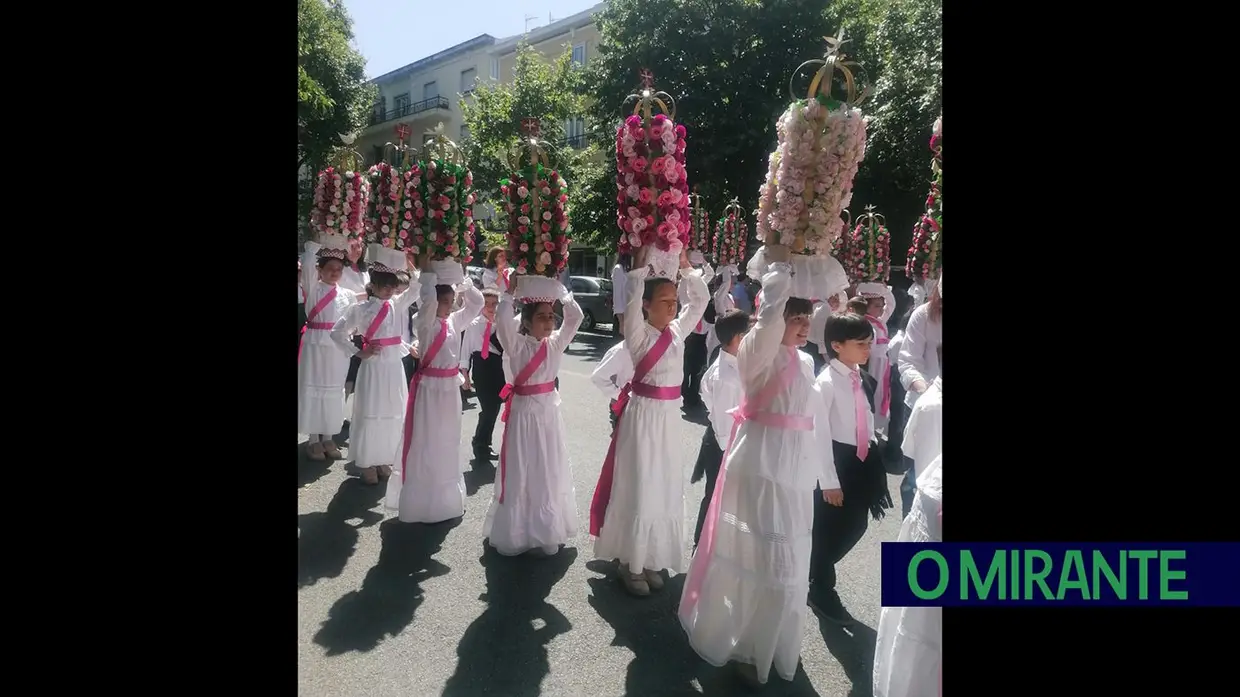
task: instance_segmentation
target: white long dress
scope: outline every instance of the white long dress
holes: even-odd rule
[[[537,548],[552,554],[575,537],[577,532],[577,511],[572,474],[558,390],[541,394],[513,396],[501,443],[502,460],[482,533],[502,555],[515,555]],[[514,315],[512,295],[504,293],[497,309],[496,331],[511,371],[510,382],[529,364],[542,342],[519,333],[520,317]],[[572,341],[583,319],[583,312],[570,293],[563,297],[563,325],[547,338],[546,358],[524,384],[528,386],[555,383],[563,353]]]
[[[942,607],[889,608],[885,607],[881,611],[877,634],[873,679],[874,697],[939,697],[942,632]],[[909,514],[904,521],[897,541],[903,542],[938,542],[942,540],[940,517],[942,497],[942,455],[931,462],[917,479],[917,490]]]
[[[616,559],[638,571],[642,569],[683,571],[686,548],[684,530],[684,483],[686,478],[682,464],[675,456],[683,439],[680,399],[666,400],[652,399],[632,394],[618,428],[611,494],[599,536],[593,545],[596,559]],[[682,282],[688,285],[687,302],[669,326],[674,339],[642,382],[653,387],[678,387],[683,383],[684,339],[702,316],[711,297],[699,270],[681,270]],[[644,267],[628,272],[629,301],[624,311],[624,339],[635,367],[656,342],[661,332],[645,321],[642,312],[642,290],[648,273]]]
[[[331,339],[330,330],[307,327],[302,335],[298,369],[298,433],[332,436],[343,428],[345,401],[344,384],[348,371],[350,355]],[[344,287],[327,285],[318,279],[317,254],[320,244],[307,241],[302,261],[302,286],[306,294],[305,310],[308,316],[325,295],[336,289],[336,297],[324,309],[308,321],[333,325],[356,300],[355,294]]]
[[[446,336],[438,353],[428,362],[427,356],[442,325],[435,313],[437,275],[431,272],[422,272],[420,280],[420,311],[415,319],[415,330],[422,357],[422,364],[432,369],[451,370],[452,377],[423,376],[418,386],[413,414],[406,413],[406,419],[412,419],[412,437],[407,456],[402,463],[397,452],[397,465],[388,481],[384,506],[397,511],[401,522],[436,523],[463,515],[466,495],[460,460],[461,406],[459,353],[463,329],[480,313],[484,303],[482,293],[467,281],[457,292],[464,297],[463,307],[451,313],[446,322]],[[400,449],[404,449],[403,426]],[[402,486],[407,476],[410,486]]]
[[[375,340],[395,338],[400,343],[381,347],[376,355],[361,361],[355,387],[348,452],[356,467],[369,468],[381,465],[392,465],[398,461],[402,429],[408,389],[405,381],[403,359],[409,352],[409,346],[403,339],[402,325],[407,325],[408,309],[420,293],[415,282],[408,290],[385,301],[375,298],[350,306],[331,331],[331,338],[351,357],[359,352],[351,340],[352,335],[365,335],[384,304],[389,305],[388,312],[371,337]]]
[[[829,430],[820,417],[811,356],[782,343],[785,325],[783,315],[791,287],[791,266],[777,262],[762,280],[763,296],[755,328],[743,338],[736,358],[747,401],[752,400],[773,381],[785,380],[785,371],[794,371],[788,384],[769,403],[752,405],[761,413],[797,417],[813,426],[809,430],[770,426],[752,418],[742,423],[728,453],[716,496],[721,497],[709,553],[706,530],[685,583],[678,616],[693,648],[707,662],[720,667],[733,660],[754,665],[760,681],[765,682],[772,666],[786,681],[795,678],[804,631],[812,539],[814,487],[819,480],[825,489],[838,487],[832,459],[822,457],[823,429]]]

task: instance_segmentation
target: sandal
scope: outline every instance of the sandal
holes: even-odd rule
[[[621,571],[621,577],[626,589],[630,594],[641,597],[650,596],[650,588],[643,574],[636,574],[625,571]]]
[[[335,459],[340,459],[343,457],[341,452],[336,444],[333,440],[328,440],[323,442],[322,446],[326,456]]]

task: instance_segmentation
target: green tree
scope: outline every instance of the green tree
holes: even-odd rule
[[[511,174],[508,158],[513,147],[522,136],[521,121],[527,118],[537,118],[540,124],[540,138],[554,144],[565,140],[564,121],[582,116],[587,100],[581,89],[581,71],[572,66],[570,50],[550,63],[524,41],[517,45],[512,81],[508,83],[479,84],[470,98],[461,100],[461,109],[470,135],[463,145],[472,171],[477,197],[497,210],[496,218],[490,223],[491,230],[507,226],[500,199],[499,182]],[[568,183],[569,209],[574,241],[593,245],[602,227],[588,215],[578,214],[583,202],[599,194],[590,187],[605,163],[596,145],[579,150],[566,146],[555,149],[556,165]],[[492,235],[485,235],[489,243],[497,239]]]
[[[331,0],[298,0],[298,171],[306,170],[312,177],[310,181],[301,180],[299,188],[299,230],[303,230],[308,219],[314,175],[327,164],[332,152],[341,145],[340,135],[352,134],[363,125],[375,98],[375,88],[366,82],[364,57],[353,47],[352,23],[342,3]]]
[[[676,120],[688,129],[686,164],[691,185],[699,185],[712,220],[719,216],[731,195],[738,196],[744,210],[753,211],[770,154],[777,144],[775,122],[794,97],[804,97],[814,67],[802,71],[789,93],[789,78],[805,60],[822,57],[825,36],[836,36],[845,28],[845,54],[861,63],[873,94],[860,108],[875,117],[869,132],[870,145],[857,179],[853,207],[872,203],[886,212],[894,230],[903,230],[905,245],[924,198],[930,126],[941,111],[941,0],[613,0],[595,17],[602,36],[596,58],[589,65],[585,89],[597,98],[593,108],[594,138],[610,147],[617,123],[629,110],[623,99],[637,89],[643,67],[655,73],[655,86],[677,99]],[[614,196],[589,200],[602,208],[589,214],[612,219],[606,234],[609,241],[616,239]],[[614,193],[614,170],[608,167],[595,186],[609,185]],[[897,242],[895,256],[903,254]]]

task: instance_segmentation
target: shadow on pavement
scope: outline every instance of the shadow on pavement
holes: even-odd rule
[[[367,573],[361,588],[339,598],[329,611],[328,617],[314,638],[315,643],[325,648],[327,657],[351,651],[366,652],[375,648],[384,638],[397,635],[412,622],[417,609],[423,601],[424,595],[420,584],[425,580],[448,573],[450,568],[432,558],[441,548],[449,532],[461,522],[461,517],[437,524],[403,523],[396,519],[387,520],[380,527],[382,545],[378,561]]]
[[[626,695],[657,695],[670,697],[707,694],[712,697],[747,696],[756,694],[737,679],[733,668],[716,668],[702,661],[690,646],[676,614],[685,577],[683,573],[666,579],[664,588],[643,599],[630,596],[616,576],[617,563],[596,560],[587,564],[588,570],[606,574],[604,578],[591,578],[587,581],[591,588],[590,604],[617,633],[612,645],[628,647],[635,654],[626,674]],[[818,697],[802,667],[798,666],[794,681],[786,682],[773,672],[764,693],[794,697]],[[695,680],[702,686],[700,690],[693,684]]]
[[[487,608],[467,629],[458,645],[459,664],[443,690],[444,697],[471,697],[475,695],[502,695],[506,697],[537,697],[541,691],[541,682],[550,670],[546,647],[554,638],[571,630],[571,622],[555,607],[545,601],[553,586],[560,581],[579,555],[575,548],[565,548],[552,558],[538,559],[525,556],[507,557],[499,554],[484,541],[480,562],[485,570],[487,592],[480,598],[487,603]]]
[[[359,529],[376,525],[384,519],[383,514],[373,510],[384,493],[383,485],[369,486],[354,477],[342,482],[325,511],[298,515],[298,588],[308,586],[324,578],[338,577],[355,550],[360,535]]]
[[[868,697],[872,695],[873,664],[877,635],[875,630],[859,621],[855,621],[845,628],[829,620],[818,618],[820,632],[828,650],[838,661],[852,684],[848,697]]]
[[[479,460],[475,458],[470,460],[470,469],[463,474],[468,496],[473,497],[481,487],[495,482],[497,470],[496,463],[489,460]]]
[[[565,351],[567,355],[573,356],[589,362],[599,362],[607,351],[621,339],[607,335],[578,332],[573,341]]]
[[[334,461],[330,459],[322,461],[311,460],[307,454],[308,440],[303,440],[297,444],[298,470],[298,489],[304,487],[318,480],[329,472]]]

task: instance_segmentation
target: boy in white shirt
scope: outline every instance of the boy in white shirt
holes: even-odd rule
[[[942,365],[941,344],[936,348],[939,362],[939,372],[912,408],[910,416],[904,430],[902,448],[905,463],[913,481],[917,479],[932,461],[941,454],[942,422]],[[912,496],[903,497],[902,506],[903,514],[906,518],[911,508]]]
[[[831,451],[840,487],[815,496],[815,508],[809,603],[815,613],[842,624],[852,622],[837,593],[835,565],[855,546],[867,529],[867,513],[879,521],[892,503],[887,487],[885,470],[874,433],[874,417],[870,393],[872,380],[862,373],[860,366],[868,363],[874,329],[862,315],[848,312],[832,314],[827,320],[824,333],[824,344],[831,360],[816,380],[826,407],[825,415],[830,425]]]
[[[471,443],[475,461],[486,464],[498,458],[492,448],[494,427],[503,402],[499,395],[506,382],[503,361],[503,352],[495,330],[495,316],[500,296],[498,291],[493,288],[482,290],[484,305],[480,313],[463,332],[462,347],[460,353],[459,368],[464,380],[463,389],[475,392],[478,398],[480,410],[477,426]]]
[[[694,535],[694,547],[698,545],[703,525],[731,432],[734,417],[728,411],[738,406],[745,392],[737,367],[736,356],[741,340],[750,328],[749,314],[739,310],[731,310],[718,318],[713,327],[721,346],[720,353],[707,369],[701,383],[701,399],[709,414],[709,423],[702,440],[691,482],[695,483],[706,476],[705,492],[700,507]]]
[[[620,341],[607,351],[604,356],[591,375],[591,380],[605,396],[609,397],[609,417],[614,430],[618,418],[612,408],[622,389],[632,378],[635,371],[631,356],[624,341]]]

